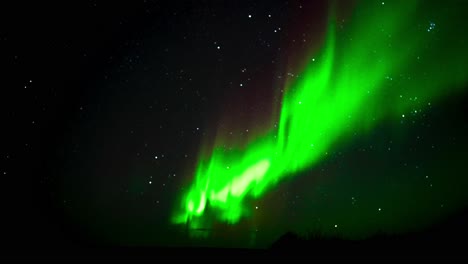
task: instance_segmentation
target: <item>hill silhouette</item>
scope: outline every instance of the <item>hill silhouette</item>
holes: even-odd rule
[[[368,259],[375,260],[386,259],[401,260],[422,259],[433,260],[468,259],[468,251],[466,247],[466,240],[468,233],[468,209],[450,217],[429,228],[416,232],[398,235],[378,234],[365,240],[347,240],[340,238],[325,237],[314,234],[306,236],[301,236],[292,232],[287,232],[265,249],[226,248],[208,247],[144,247],[110,246],[71,245],[66,244],[47,247],[40,244],[13,249],[5,247],[8,251],[2,253],[2,258],[12,259],[75,260],[189,260],[240,260],[289,259],[329,260]]]
[[[396,235],[384,234],[378,234],[363,240],[347,240],[339,238],[330,238],[322,237],[312,234],[306,237],[290,232],[286,233],[271,245],[269,252],[273,255],[283,256],[288,255],[299,256],[311,258],[323,258],[327,259],[344,258],[360,258],[419,259],[468,259],[468,252],[466,246],[466,241],[468,233],[468,211],[464,210],[430,227],[420,231]]]

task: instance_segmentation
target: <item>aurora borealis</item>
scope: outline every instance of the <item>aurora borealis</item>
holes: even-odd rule
[[[437,102],[442,98],[460,93],[465,86],[468,76],[466,69],[468,59],[464,41],[453,39],[452,35],[444,34],[444,28],[453,27],[454,18],[452,13],[440,11],[437,17],[422,25],[417,22],[425,19],[426,13],[420,11],[423,3],[415,1],[398,1],[384,2],[366,1],[358,4],[346,25],[339,27],[332,2],[323,46],[318,53],[307,56],[304,69],[292,80],[285,84],[285,92],[279,107],[278,127],[269,128],[265,134],[251,139],[247,146],[232,146],[231,150],[226,151],[223,141],[223,135],[217,135],[216,144],[211,153],[201,153],[192,184],[183,195],[181,208],[173,219],[174,223],[188,223],[192,228],[209,227],[210,220],[203,219],[206,206],[212,207],[216,220],[235,224],[243,217],[248,217],[254,209],[248,199],[260,199],[268,190],[276,187],[285,177],[292,177],[299,172],[310,168],[327,157],[327,153],[337,144],[345,144],[356,137],[363,137],[380,122],[396,122]],[[440,45],[451,46],[443,55],[437,50]]]
[[[2,87],[3,143],[1,148],[4,210],[2,221],[7,254],[20,256],[33,251],[39,255],[74,254],[116,247],[118,252],[141,247],[157,252],[172,248],[176,255],[187,256],[201,248],[245,249],[253,252],[276,251],[276,241],[296,246],[293,233],[308,240],[305,253],[334,255],[341,241],[362,243],[363,254],[382,248],[393,252],[396,244],[411,251],[419,244],[423,254],[446,245],[463,247],[457,241],[468,236],[468,176],[467,159],[468,153],[468,59],[466,17],[468,2],[461,0],[434,1],[412,0],[365,1],[357,0],[232,0],[169,1],[140,0],[110,3],[87,0],[76,2],[6,2],[0,10],[5,27],[0,34],[5,83]],[[406,238],[413,235],[422,237],[415,240]]]

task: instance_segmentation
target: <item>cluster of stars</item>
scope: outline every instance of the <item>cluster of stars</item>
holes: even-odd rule
[[[28,86],[26,85],[24,85],[24,89],[27,89]],[[29,80],[28,84],[29,82],[29,84],[32,83],[32,80]]]
[[[427,32],[430,32],[435,29],[436,24],[434,22],[430,22],[429,25],[428,29],[427,27]]]

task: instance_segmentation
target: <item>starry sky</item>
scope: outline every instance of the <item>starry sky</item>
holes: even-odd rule
[[[3,127],[2,160],[4,224],[10,227],[7,235],[13,245],[24,243],[24,237],[32,244],[94,243],[108,245],[199,245],[265,247],[287,231],[319,233],[324,236],[362,239],[380,232],[396,234],[423,229],[468,206],[466,167],[468,123],[466,117],[468,74],[464,1],[446,1],[442,3],[401,1],[272,1],[152,1],[111,2],[79,1],[72,3],[2,3],[1,57],[4,71],[1,100]],[[273,181],[252,183],[235,203],[218,206],[213,196],[203,203],[203,215],[195,215],[188,205],[191,198],[200,200],[200,182],[222,178],[229,186],[238,175],[206,171],[202,164],[225,159],[241,173],[259,160],[242,158],[257,152],[256,140],[275,138],[271,145],[277,148],[283,122],[288,123],[287,134],[281,141],[286,145],[320,133],[314,147],[320,150],[320,158],[305,155],[302,148],[288,147],[278,159],[269,159],[273,172],[264,173]],[[358,98],[360,88],[370,99],[344,101],[328,99],[335,92],[347,98]],[[246,214],[223,216],[233,206],[241,206]],[[316,102],[307,110],[298,113],[297,103],[306,108],[308,99],[316,96]],[[338,117],[345,110],[346,118],[356,116],[350,126]],[[219,183],[202,187],[217,191],[225,186]],[[327,122],[334,123],[332,130],[320,125]],[[282,121],[285,112],[292,117],[290,121]],[[333,114],[324,116],[322,110]]]

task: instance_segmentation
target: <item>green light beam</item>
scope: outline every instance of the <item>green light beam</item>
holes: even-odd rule
[[[468,77],[467,71],[466,32],[463,20],[463,12],[458,12],[455,6],[440,12],[430,20],[418,8],[418,1],[391,1],[383,5],[375,1],[363,1],[356,9],[351,21],[342,28],[338,27],[333,14],[329,19],[324,47],[306,66],[300,76],[287,84],[280,111],[277,129],[272,129],[264,135],[256,138],[245,147],[235,146],[229,151],[219,145],[215,146],[209,156],[201,154],[192,185],[181,196],[181,204],[177,208],[171,222],[178,224],[187,223],[194,228],[206,225],[208,219],[204,218],[207,207],[212,210],[214,219],[234,224],[251,213],[247,198],[258,199],[268,190],[274,187],[287,177],[291,177],[301,171],[309,168],[326,157],[325,153],[337,143],[351,139],[354,134],[363,134],[371,129],[379,122],[386,120],[400,120],[406,116],[420,112],[432,102],[462,91]]]

